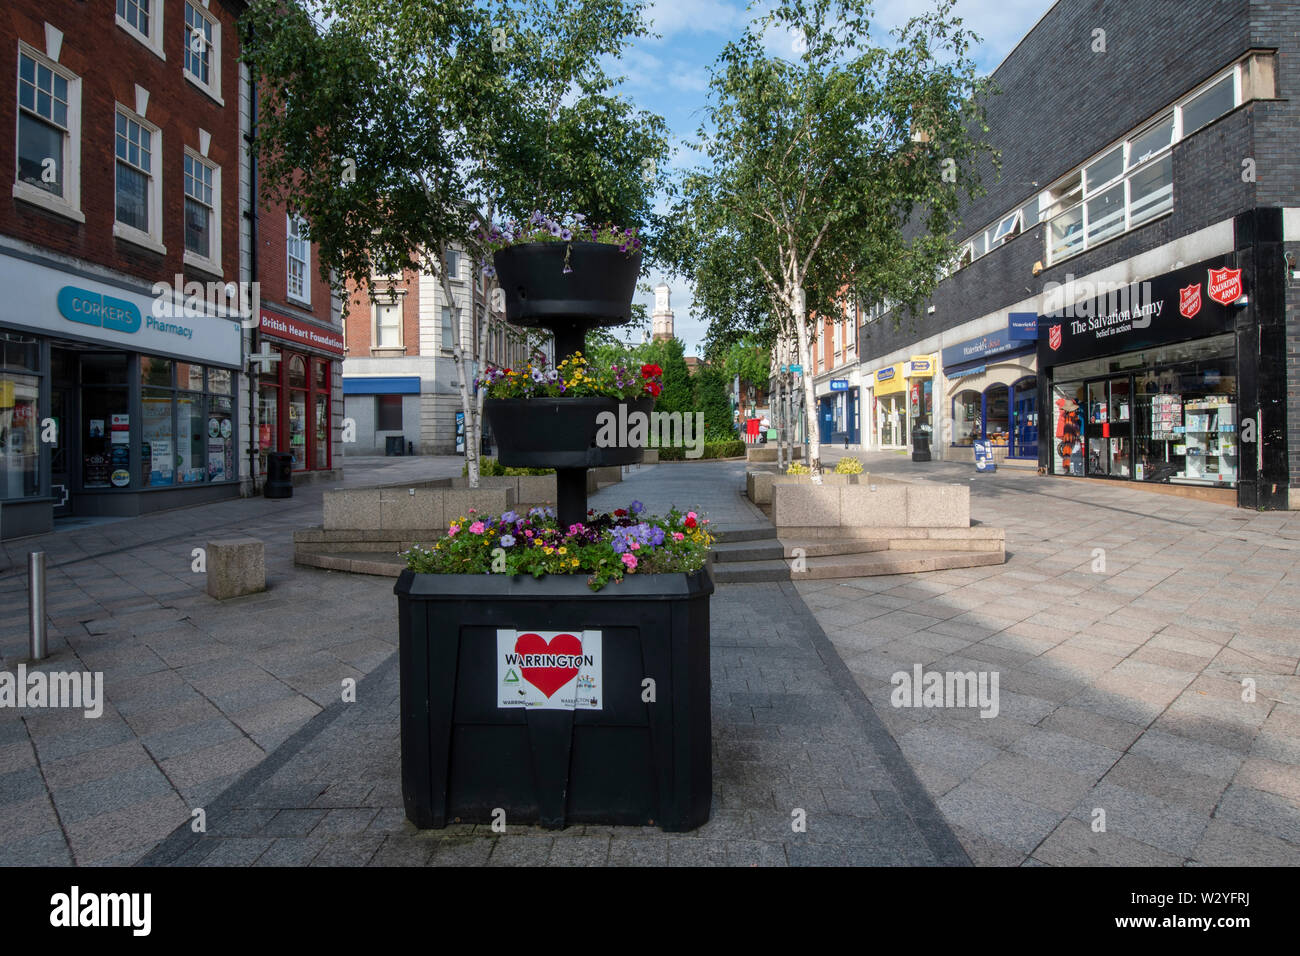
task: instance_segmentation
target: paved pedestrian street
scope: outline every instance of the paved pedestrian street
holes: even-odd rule
[[[0,557],[0,670],[13,672],[26,653],[26,551],[45,550],[49,564],[50,668],[104,672],[103,715],[89,720],[78,710],[0,710],[0,864],[293,865],[1295,865],[1300,862],[1300,624],[1300,515],[1247,512],[1095,483],[1073,482],[1005,469],[975,478],[972,467],[883,454],[862,456],[871,472],[970,484],[974,519],[1007,530],[1008,561],[1001,566],[849,580],[720,585],[711,603],[714,806],[709,824],[687,834],[664,834],[656,828],[471,826],[421,832],[404,819],[400,789],[396,605],[392,579],[294,567],[291,532],[320,522],[322,484],[301,486],[290,500],[240,500],[65,530],[7,544]],[[592,498],[593,508],[701,506],[718,528],[752,527],[766,521],[742,496],[743,462],[642,465]],[[192,548],[238,533],[267,542],[268,591],[219,603],[205,594],[205,575],[192,570]],[[996,717],[970,707],[895,706],[891,677],[916,670],[996,675]],[[348,459],[344,488],[459,473],[459,458]],[[344,679],[356,680],[355,703],[341,699]]]

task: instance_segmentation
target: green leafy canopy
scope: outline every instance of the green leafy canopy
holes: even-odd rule
[[[320,271],[364,283],[374,274],[437,264],[440,249],[469,239],[470,223],[502,217],[524,219],[534,210],[584,213],[590,221],[646,226],[669,150],[665,122],[622,97],[603,64],[616,60],[630,40],[647,34],[642,0],[502,0],[498,2],[436,2],[432,0],[317,0],[309,6],[302,0],[253,0],[243,19],[244,59],[260,82],[257,138],[264,195],[306,218],[310,238],[319,245]]]

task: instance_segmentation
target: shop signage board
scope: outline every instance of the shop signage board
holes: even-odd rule
[[[961,342],[944,348],[941,354],[944,367],[955,366],[986,359],[995,355],[1019,351],[1031,347],[1025,340],[1013,337],[1009,327],[979,337]]]
[[[830,380],[829,386],[831,391],[847,391],[849,388],[849,380],[841,379]]]
[[[260,329],[263,334],[280,341],[330,354],[342,358],[345,353],[345,344],[339,332],[323,328],[268,309],[262,309],[260,316]]]
[[[1008,330],[1010,338],[1017,341],[1033,341],[1038,339],[1038,317],[1036,313],[1030,312],[1009,312]]]
[[[935,363],[932,357],[928,356],[922,356],[920,357],[913,357],[907,364],[907,376],[910,378],[918,378],[933,377],[935,370]]]
[[[1241,270],[1229,268],[1221,258],[1202,262],[1132,286],[1111,295],[1079,300],[1040,318],[1046,333],[1039,341],[1038,358],[1040,369],[1124,352],[1217,335],[1234,330],[1238,308],[1232,304],[1246,292]]]
[[[976,472],[993,472],[997,470],[991,442],[987,440],[977,440],[973,442]]]
[[[511,708],[550,710],[602,710],[602,632],[598,630],[581,630],[573,632],[539,630],[497,629],[497,659],[498,709]]]
[[[42,333],[80,339],[131,351],[162,355],[233,368],[240,367],[242,360],[241,324],[237,320],[168,305],[170,314],[155,315],[157,300],[149,293],[132,290],[38,263],[0,253],[0,283],[6,291],[0,306],[0,318],[4,323]]]

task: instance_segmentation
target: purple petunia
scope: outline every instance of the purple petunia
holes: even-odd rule
[[[501,536],[499,540],[501,547],[512,547],[516,542],[514,535],[507,534]]]

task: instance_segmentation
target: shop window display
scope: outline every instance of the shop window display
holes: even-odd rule
[[[17,375],[0,370],[0,498],[19,498],[35,496],[39,491],[39,418],[37,412],[39,381],[35,376]]]
[[[974,390],[964,390],[955,397],[953,404],[953,445],[971,445],[973,441],[982,437],[982,394]]]

